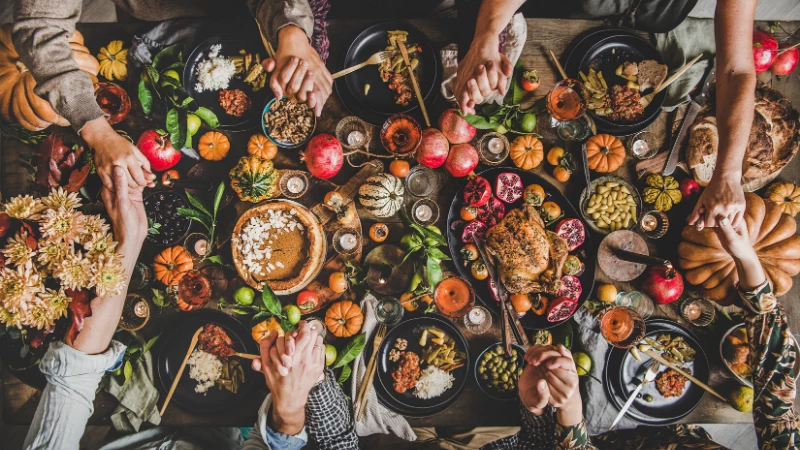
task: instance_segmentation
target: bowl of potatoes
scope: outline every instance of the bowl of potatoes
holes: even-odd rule
[[[590,228],[596,232],[604,234],[619,230],[633,229],[637,225],[642,209],[642,200],[640,194],[632,184],[616,176],[603,176],[591,181],[588,187],[584,189],[580,197],[579,209],[583,218]]]

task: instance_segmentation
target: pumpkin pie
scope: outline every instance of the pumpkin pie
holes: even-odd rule
[[[315,216],[306,208],[294,202],[280,200],[262,204],[247,211],[240,218],[234,230],[232,240],[232,251],[234,263],[239,274],[251,287],[260,290],[266,282],[277,295],[287,295],[298,291],[308,285],[318,273],[324,262],[326,250],[326,243],[322,228]]]

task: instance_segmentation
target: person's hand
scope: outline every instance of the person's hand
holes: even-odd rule
[[[480,39],[476,38],[473,42],[464,59],[459,63],[454,88],[454,95],[463,114],[475,114],[475,106],[482,103],[490,95],[495,92],[505,95],[508,78],[513,74],[513,68],[508,58],[499,51],[499,37],[494,37]]]
[[[718,226],[713,229],[718,237],[725,251],[729,253],[733,258],[740,259],[750,258],[755,256],[755,250],[750,240],[749,233],[746,221],[742,220],[739,226],[735,228],[727,218],[719,221]]]
[[[272,73],[270,80],[270,86],[277,98],[286,97],[293,101],[307,104],[314,112],[316,116],[320,116],[325,103],[332,92],[333,78],[310,43],[303,30],[295,26],[286,26],[279,31],[278,47],[274,58],[265,59],[262,64],[267,71]]]
[[[116,132],[108,123],[106,119],[102,117],[88,122],[81,131],[81,136],[93,150],[95,167],[105,187],[114,190],[114,185],[112,172],[115,165],[123,168],[127,173],[128,186],[133,189],[141,190],[145,187],[155,187],[154,181],[156,176],[152,173],[148,159],[131,143]]]
[[[518,388],[520,399],[527,410],[537,416],[542,414],[550,399],[547,383],[541,374],[541,370],[537,367],[530,365],[526,365],[519,379]]]
[[[557,347],[549,346],[540,346],[532,347],[526,355],[527,367],[532,367],[539,370],[548,388],[549,399],[548,403],[556,409],[558,422],[566,427],[578,424],[583,420],[581,399],[579,391],[579,378],[571,352],[562,345]]]
[[[720,220],[727,217],[735,229],[742,225],[746,206],[744,194],[740,178],[733,176],[714,176],[708,185],[701,194],[689,219],[689,225],[695,225],[699,231],[706,227],[717,227]]]
[[[112,189],[105,185],[100,192],[112,225],[114,238],[123,247],[130,245],[137,249],[140,249],[147,235],[147,218],[143,203],[141,190],[129,186],[128,174],[124,169],[115,165],[112,169]]]

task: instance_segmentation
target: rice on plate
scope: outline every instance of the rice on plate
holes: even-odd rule
[[[220,44],[210,46],[209,58],[199,63],[197,67],[197,82],[195,86],[196,92],[213,91],[227,89],[231,80],[234,76],[236,72],[236,68],[234,62],[229,58],[219,55],[221,48]]]
[[[215,355],[206,352],[199,349],[195,349],[186,363],[190,366],[189,377],[199,383],[195,388],[195,392],[200,393],[206,393],[210,387],[214,386],[215,382],[221,378],[222,374],[223,364]]]
[[[434,398],[442,395],[447,390],[453,386],[454,376],[451,374],[437,367],[431,365],[422,370],[416,385],[414,394],[419,398],[424,399]]]

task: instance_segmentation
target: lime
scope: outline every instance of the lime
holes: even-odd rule
[[[533,132],[536,126],[536,115],[532,113],[527,113],[523,115],[523,116],[519,124],[521,131],[528,133]]]
[[[187,131],[189,135],[195,135],[199,129],[201,125],[201,121],[200,117],[190,112],[187,116]]]
[[[615,302],[618,294],[616,287],[612,284],[600,284],[597,289],[597,296],[598,300],[608,303]]]
[[[285,314],[287,319],[292,325],[296,325],[301,319],[301,310],[295,305],[286,305],[283,309],[284,314]]]
[[[326,366],[331,366],[336,361],[337,355],[337,350],[334,346],[329,344],[325,344],[325,362]]]
[[[752,410],[753,405],[754,389],[743,385],[742,385],[732,391],[730,398],[730,403],[737,411],[744,412],[748,412]]]
[[[577,352],[573,354],[573,359],[575,363],[576,367],[576,371],[579,376],[584,376],[591,372],[592,365],[592,361],[590,357],[586,354],[581,352]]]
[[[252,305],[255,297],[255,291],[247,286],[243,286],[236,290],[234,294],[234,299],[238,304],[246,306]]]
[[[421,246],[423,242],[419,235],[412,233],[408,233],[401,238],[400,245],[405,251],[409,251],[414,248]]]

